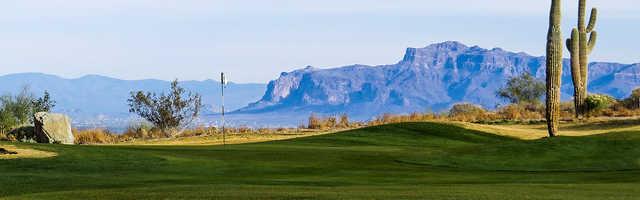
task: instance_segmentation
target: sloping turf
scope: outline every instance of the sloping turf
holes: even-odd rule
[[[0,198],[15,199],[92,199],[99,198],[122,199],[207,199],[216,198],[239,199],[510,199],[637,199],[640,195],[640,131],[612,133],[597,136],[545,139],[525,141],[435,123],[405,123],[354,130],[335,134],[253,144],[196,147],[180,146],[171,147],[161,146],[98,146],[20,145],[59,153],[57,157],[45,159],[0,160]]]

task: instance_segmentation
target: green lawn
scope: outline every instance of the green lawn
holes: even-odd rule
[[[79,146],[16,144],[20,147],[29,147],[58,153],[57,158],[0,160],[0,198],[13,199],[281,199],[634,199],[640,198],[640,131],[610,133],[602,135],[581,137],[563,137],[530,141],[519,140],[435,123],[405,123],[361,129],[334,134],[263,143],[222,146]]]

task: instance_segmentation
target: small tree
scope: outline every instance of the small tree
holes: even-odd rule
[[[136,114],[152,123],[155,127],[159,129],[167,136],[175,136],[172,132],[187,125],[198,116],[202,106],[201,97],[199,94],[186,93],[185,89],[178,85],[178,80],[176,79],[171,84],[171,91],[168,95],[163,93],[159,95],[149,92],[138,91],[136,92],[131,92],[131,97],[127,100],[130,108],[129,112]]]
[[[10,111],[6,110],[3,108],[4,109],[0,109],[0,133],[5,134],[7,133],[18,126],[19,124],[18,120],[14,116]]]
[[[519,76],[510,78],[505,86],[497,91],[498,96],[507,100],[514,104],[527,103],[538,104],[541,98],[545,93],[545,82],[537,79],[530,74],[525,72]]]
[[[638,89],[633,90],[631,95],[623,101],[624,106],[630,109],[640,109],[640,88],[636,88]]]
[[[50,98],[50,94],[45,90],[43,96],[39,98],[32,100],[32,105],[33,113],[42,112],[49,112],[56,106],[56,102],[54,101]]]
[[[2,103],[2,111],[10,113],[14,117],[18,124],[16,125],[28,124],[32,119],[33,109],[32,104],[34,97],[29,91],[28,87],[24,87],[22,91],[16,96],[8,95],[3,96],[0,100]]]

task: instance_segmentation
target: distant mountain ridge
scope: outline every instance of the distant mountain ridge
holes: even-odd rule
[[[138,80],[124,80],[96,75],[89,75],[78,78],[68,79],[41,73],[19,73],[0,76],[0,94],[18,93],[24,86],[28,86],[35,95],[41,95],[44,90],[49,91],[52,97],[57,103],[55,111],[71,115],[75,122],[84,119],[90,119],[98,117],[107,118],[125,118],[129,115],[126,101],[131,91],[140,90],[158,92],[168,91],[170,87],[170,81],[152,79]],[[230,109],[237,109],[259,99],[265,88],[265,84],[242,84],[230,83],[227,87],[230,92],[226,94],[226,106]],[[220,83],[212,80],[202,81],[181,81],[180,85],[190,91],[196,92],[202,95],[205,108],[205,114],[219,112],[220,98]]]
[[[366,120],[383,113],[403,113],[446,110],[455,103],[464,102],[476,103],[490,109],[505,103],[496,97],[495,91],[506,83],[508,78],[527,72],[543,80],[545,75],[545,58],[511,52],[499,48],[487,49],[476,46],[467,46],[461,43],[451,41],[430,45],[423,48],[407,48],[404,56],[398,63],[378,66],[354,65],[329,69],[321,69],[310,67],[283,73],[276,79],[266,84],[229,84],[226,100],[228,110],[238,110],[229,114],[227,122],[236,125],[265,126],[296,126],[304,122],[311,112],[325,115],[346,113],[356,120]],[[37,96],[47,89],[58,103],[55,111],[71,115],[75,124],[84,127],[116,127],[120,130],[132,120],[126,102],[130,92],[140,90],[159,92],[169,89],[170,81],[149,79],[145,80],[123,80],[97,75],[91,75],[70,79],[39,73],[24,73],[0,76],[0,94],[17,93],[26,84]],[[640,86],[640,64],[627,64],[596,62],[590,64],[589,89],[590,93],[606,93],[618,98],[627,97],[633,88]],[[218,123],[219,117],[211,114],[219,112],[220,98],[220,84],[216,80],[180,82],[186,89],[202,94],[206,109],[200,123],[209,125]],[[568,60],[564,61],[562,93],[563,100],[570,100],[573,92]]]
[[[280,112],[334,114],[346,113],[362,118],[367,118],[383,113],[405,113],[428,110],[439,111],[447,109],[455,103],[466,102],[479,104],[486,108],[493,108],[504,102],[495,95],[497,89],[503,86],[508,78],[528,72],[540,79],[545,79],[545,59],[523,53],[514,53],[498,48],[486,49],[475,46],[470,47],[456,41],[449,41],[420,48],[408,48],[402,60],[396,64],[374,66],[354,65],[330,69],[318,69],[310,67],[282,74],[279,78],[270,82],[262,99],[238,111],[240,113],[259,113]],[[628,96],[633,88],[640,86],[640,64],[627,64],[595,62],[590,64],[589,79],[589,92],[594,93],[604,93],[619,98]],[[568,59],[564,61],[562,93],[563,100],[570,100],[573,92]]]

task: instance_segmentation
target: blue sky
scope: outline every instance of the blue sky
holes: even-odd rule
[[[198,80],[217,78],[220,71],[229,73],[230,81],[263,83],[275,78],[282,72],[310,65],[322,68],[356,64],[390,64],[402,59],[405,47],[422,47],[431,43],[452,40],[488,48],[499,47],[512,51],[522,51],[535,55],[542,55],[544,51],[549,1],[533,0],[512,1],[508,0],[395,0],[391,1],[359,0],[308,0],[254,0],[205,1],[201,0],[112,0],[108,1],[88,0],[4,0],[0,4],[0,74],[27,72],[43,72],[73,78],[88,74],[97,74],[126,79],[140,79],[144,78]],[[631,63],[640,62],[640,4],[636,0],[589,0],[589,5],[600,8],[599,25],[599,43],[592,55],[592,60]],[[565,38],[576,22],[577,0],[564,0]]]

